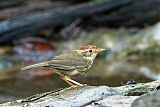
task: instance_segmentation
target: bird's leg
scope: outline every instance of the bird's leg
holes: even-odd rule
[[[64,78],[67,76],[60,76],[61,78],[62,79],[70,85],[73,86],[75,85],[66,79]]]
[[[68,77],[66,77],[66,81],[67,80],[77,86],[82,86],[84,85],[73,80]]]
[[[83,86],[83,84],[81,84],[71,79],[67,76],[63,76],[65,75],[62,76],[60,77],[70,85],[73,86]]]

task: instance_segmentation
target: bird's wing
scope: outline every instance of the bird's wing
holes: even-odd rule
[[[82,55],[81,55],[75,51],[66,51],[59,55],[54,57],[51,61],[47,61],[36,64],[30,65],[21,69],[22,70],[26,70],[31,68],[44,67],[52,67],[59,70],[70,71],[77,69],[83,68],[83,67],[87,66],[88,62],[88,61],[85,60]]]
[[[48,65],[51,66],[56,69],[67,71],[69,71],[82,68],[86,66],[87,66],[88,61],[85,60],[87,59],[82,58],[84,57],[77,52],[75,51],[67,51],[55,57],[50,61],[48,61]]]

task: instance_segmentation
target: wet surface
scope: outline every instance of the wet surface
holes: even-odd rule
[[[132,103],[131,107],[160,107],[160,91],[154,91],[156,92],[151,92],[143,95],[141,96]]]
[[[65,87],[68,87],[68,84],[67,84],[59,78],[59,76],[55,74],[53,74],[49,71],[35,71],[29,70],[31,71],[22,71],[14,73],[15,74],[11,73],[12,77],[6,78],[1,80],[0,83],[0,101],[3,102],[9,101],[17,99],[25,98],[35,94],[49,91],[54,90]],[[152,80],[150,79],[149,79],[144,76],[133,71],[133,72],[122,71],[116,72],[111,72],[108,70],[106,70],[106,69],[108,65],[109,64],[102,59],[97,59],[93,66],[87,75],[74,79],[81,83],[96,86],[102,85],[115,86],[120,86],[127,83],[128,80],[133,79],[137,82],[147,82]],[[43,72],[48,72],[48,75],[47,73],[44,75],[39,75],[35,73],[38,72],[36,73]],[[98,69],[98,74],[97,72]]]
[[[87,34],[87,36],[83,36],[78,39],[56,44],[57,50],[51,52],[50,49],[53,50],[50,47],[45,50],[47,46],[35,42],[29,45],[25,44],[26,47],[31,45],[36,44],[34,48],[23,50],[22,45],[15,47],[14,50],[19,54],[9,57],[4,57],[3,54],[1,59],[0,57],[0,103],[18,99],[25,98],[31,96],[35,94],[49,91],[54,90],[65,87],[69,86],[56,75],[52,73],[52,71],[40,69],[36,70],[36,69],[25,71],[20,71],[20,68],[33,63],[43,61],[49,59],[57,53],[61,52],[65,50],[73,49],[78,48],[86,44],[94,44],[100,47],[108,49],[109,47],[112,51],[112,53],[108,55],[108,53],[106,52],[100,54],[92,66],[90,70],[87,75],[74,79],[81,83],[86,84],[98,86],[100,85],[115,86],[120,86],[126,84],[129,80],[133,80],[137,83],[142,82],[147,82],[160,79],[160,65],[159,67],[160,59],[160,46],[159,39],[155,39],[155,33],[152,35],[151,31],[155,31],[150,29],[147,33],[147,28],[139,32],[131,32],[131,34],[128,33],[128,30],[121,29],[117,30],[102,30],[95,31],[91,33]],[[34,52],[38,49],[40,53],[36,54],[36,58],[34,58]],[[16,49],[19,49],[28,52],[27,55]],[[46,54],[45,51],[52,53],[50,54]],[[38,56],[42,55],[39,60]],[[28,58],[26,62],[25,58]],[[25,61],[22,61],[23,58]]]

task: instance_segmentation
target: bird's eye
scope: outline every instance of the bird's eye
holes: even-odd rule
[[[93,50],[89,50],[90,54],[92,51]]]

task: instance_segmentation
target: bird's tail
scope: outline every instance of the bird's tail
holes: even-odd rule
[[[44,67],[49,65],[48,62],[41,62],[43,63],[39,63],[27,66],[21,69],[22,70],[26,70],[31,68]]]

